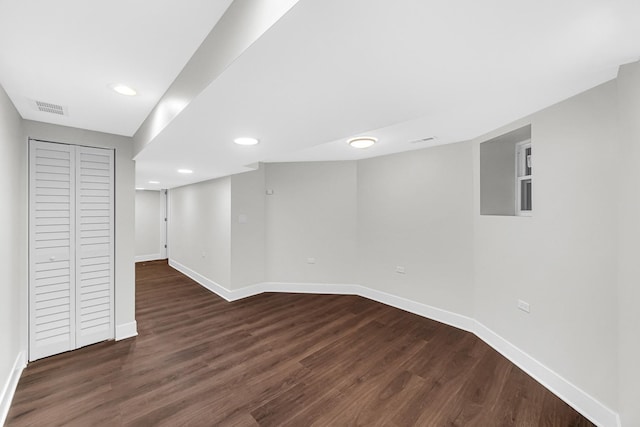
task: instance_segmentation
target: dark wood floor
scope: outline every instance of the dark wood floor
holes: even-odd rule
[[[8,426],[130,426],[176,425],[209,426],[338,426],[342,425],[427,426],[587,426],[593,425],[473,335],[357,296],[264,294],[228,304],[160,261],[136,265],[138,338],[117,342],[106,342],[31,363],[22,375],[8,419]]]

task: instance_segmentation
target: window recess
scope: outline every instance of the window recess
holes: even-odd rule
[[[515,216],[532,216],[532,148],[531,125],[527,125],[480,143],[480,215]]]

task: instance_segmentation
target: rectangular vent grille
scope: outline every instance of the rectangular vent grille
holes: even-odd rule
[[[418,143],[429,142],[435,140],[435,137],[427,137],[425,138],[424,138],[412,141],[410,143],[414,144]]]
[[[64,109],[62,106],[45,102],[39,101],[35,101],[37,107],[39,111],[61,115],[65,115]]]

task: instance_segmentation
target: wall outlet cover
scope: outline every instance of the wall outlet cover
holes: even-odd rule
[[[519,309],[527,313],[530,313],[530,307],[529,303],[526,302],[521,300],[518,300],[517,305],[518,309]]]

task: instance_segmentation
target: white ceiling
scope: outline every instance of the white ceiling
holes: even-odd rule
[[[420,148],[429,144],[409,142],[434,135],[436,145],[470,139],[615,77],[619,65],[640,59],[640,3],[636,0],[520,0],[458,0],[405,0],[383,1],[359,0],[301,0],[186,106],[136,157],[136,185],[147,188],[168,188],[248,170],[245,166],[262,161],[299,161],[355,159]],[[108,2],[97,8],[93,2],[63,0],[65,13],[60,13],[60,3],[0,0],[0,80],[25,119],[52,121],[27,108],[25,98],[67,104],[72,115],[82,107],[83,113],[72,126],[132,135],[230,2],[193,1],[183,2]],[[133,98],[118,97],[104,88],[119,79],[136,87],[141,96]],[[345,144],[346,139],[362,133],[380,138],[375,147],[358,151]],[[236,136],[255,136],[262,141],[257,147],[240,147],[231,143]],[[137,17],[119,25],[114,10],[137,7]],[[40,54],[57,71],[49,75],[47,68],[31,73],[30,68],[41,66]],[[193,175],[179,175],[177,168],[193,169]],[[161,12],[148,13],[151,6],[158,4]],[[118,52],[120,45],[129,45],[125,55]],[[47,39],[45,48],[36,42]],[[120,37],[118,28],[127,28]]]
[[[103,1],[71,0],[0,0],[0,82],[23,118],[121,135],[132,136],[229,5],[232,0],[191,0],[178,2],[174,0],[115,0]],[[68,117],[38,111],[34,105],[35,100],[61,105],[68,110]],[[137,89],[139,96],[129,98],[113,92],[108,86],[115,83],[123,83]]]

